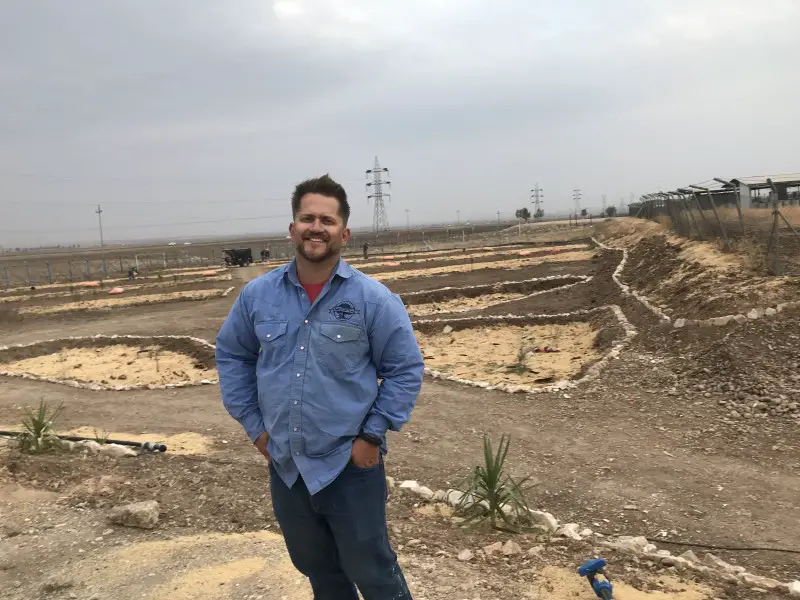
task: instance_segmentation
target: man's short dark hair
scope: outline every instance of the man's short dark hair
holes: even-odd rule
[[[346,226],[350,215],[350,208],[345,189],[327,174],[319,177],[306,180],[297,185],[292,195],[292,207],[293,219],[300,210],[301,200],[306,194],[318,194],[329,197],[335,198],[339,204],[338,213]]]

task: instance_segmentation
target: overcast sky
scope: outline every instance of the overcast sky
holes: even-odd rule
[[[582,188],[582,206],[599,207],[604,192],[610,201],[717,177],[800,172],[800,67],[800,3],[796,0],[401,0],[1,0],[0,21],[0,245],[97,240],[96,204],[101,203],[107,240],[284,230],[290,219],[288,197],[298,180],[328,172],[347,187],[353,207],[352,226],[371,225],[373,207],[367,203],[363,179],[376,154],[391,171],[393,197],[388,206],[390,225],[404,227],[408,208],[412,222],[454,222],[459,208],[461,221],[510,216],[527,202],[534,183],[543,186],[548,213],[570,209],[572,188]]]

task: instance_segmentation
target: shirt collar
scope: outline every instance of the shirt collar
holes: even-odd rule
[[[345,279],[350,278],[353,274],[352,267],[340,257],[331,275],[337,275]],[[296,257],[285,267],[284,277],[288,277],[290,281],[298,285],[300,284],[297,274],[296,263]]]

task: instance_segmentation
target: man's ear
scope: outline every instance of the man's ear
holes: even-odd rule
[[[346,244],[349,240],[351,236],[351,232],[349,228],[345,227],[343,230],[342,237],[344,243]]]
[[[295,226],[294,222],[290,222],[289,227],[289,232],[292,237],[294,236],[294,232]]]

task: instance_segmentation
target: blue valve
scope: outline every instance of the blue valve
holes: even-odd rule
[[[613,590],[610,579],[605,570],[607,563],[604,559],[600,558],[586,560],[578,569],[578,574],[582,577],[587,578],[595,594],[602,600],[613,600]]]

